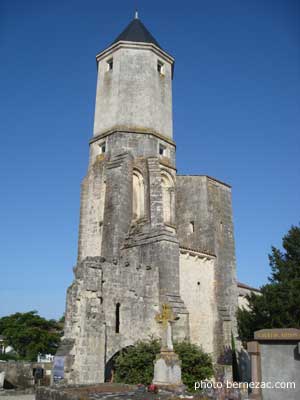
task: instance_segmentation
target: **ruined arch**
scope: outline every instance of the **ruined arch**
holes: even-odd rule
[[[163,205],[163,219],[166,224],[174,225],[175,221],[175,214],[174,216],[175,208],[175,186],[173,178],[170,173],[166,171],[162,171],[161,174],[162,195]]]
[[[122,351],[127,351],[125,350],[135,345],[133,344],[124,347],[114,353],[108,360],[105,365],[105,382],[113,382],[114,378],[115,364],[116,359]]]
[[[133,173],[133,178],[132,185],[133,183],[132,204],[132,220],[135,221],[144,218],[145,214],[145,192],[143,174],[142,176],[141,172],[134,168]]]

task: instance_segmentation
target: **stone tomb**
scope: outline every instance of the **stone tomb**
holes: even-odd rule
[[[248,343],[248,351],[251,357],[251,382],[261,382],[262,387],[253,389],[252,396],[255,398],[265,400],[280,400],[284,399],[293,400],[300,400],[300,330],[294,329],[266,329],[255,332],[254,341]],[[269,387],[264,387],[266,385]]]

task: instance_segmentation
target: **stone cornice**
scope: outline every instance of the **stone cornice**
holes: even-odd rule
[[[173,146],[176,148],[176,146],[175,142],[171,139],[159,133],[152,130],[142,129],[137,128],[119,127],[115,127],[110,130],[103,132],[97,134],[90,139],[89,144],[91,144],[96,141],[103,138],[119,132],[127,133],[142,134],[146,134],[151,135],[158,138],[163,141],[164,141]]]
[[[207,179],[219,184],[226,187],[230,189],[232,188],[232,186],[228,184],[217,179],[207,175],[193,174],[189,175],[183,174],[178,174],[178,176],[182,176],[195,177],[202,177],[207,178]]]
[[[185,247],[181,246],[180,247],[180,253],[185,254],[190,254],[194,256],[197,256],[201,258],[205,258],[211,260],[216,258],[216,255],[207,252],[203,252],[198,250]]]
[[[163,166],[164,167],[172,169],[176,172],[177,170],[175,166],[171,165],[168,161],[160,159],[159,162],[159,164]]]
[[[176,236],[174,234],[167,230],[163,227],[160,228],[155,231],[151,231],[146,233],[143,233],[138,235],[128,236],[125,240],[123,247],[123,249],[128,248],[134,247],[146,244],[163,241],[166,241],[178,244],[178,240]]]
[[[104,58],[105,58],[111,54],[115,51],[121,48],[133,49],[150,50],[162,58],[166,61],[173,65],[175,61],[175,59],[170,55],[152,43],[136,42],[118,41],[120,42],[115,43],[106,49],[96,55],[96,58],[97,62],[98,62]]]

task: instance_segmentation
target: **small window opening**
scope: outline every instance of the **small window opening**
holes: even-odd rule
[[[159,146],[159,155],[164,156],[166,156],[166,150],[167,150],[165,146],[161,144]]]
[[[197,285],[200,286],[200,281],[199,282],[198,280]]]
[[[116,306],[116,318],[115,333],[119,333],[120,331],[120,303],[117,303]]]
[[[194,233],[195,230],[195,226],[194,221],[190,221],[189,226],[189,231],[190,233]]]
[[[113,59],[109,59],[107,62],[107,70],[109,71],[113,70]]]
[[[106,143],[104,142],[100,144],[99,143],[100,153],[100,154],[104,154],[106,151]]]
[[[164,64],[160,61],[158,61],[157,64],[157,70],[160,74],[164,74]]]

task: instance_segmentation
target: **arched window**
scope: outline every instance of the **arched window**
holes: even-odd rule
[[[161,176],[162,187],[163,207],[163,214],[164,222],[168,224],[174,224],[174,220],[175,200],[175,191],[173,179],[167,172],[163,172]]]
[[[144,192],[144,182],[142,174],[139,171],[135,170],[133,172],[133,197],[132,204],[133,220],[135,221],[140,219],[144,217],[144,201],[145,197]]]

